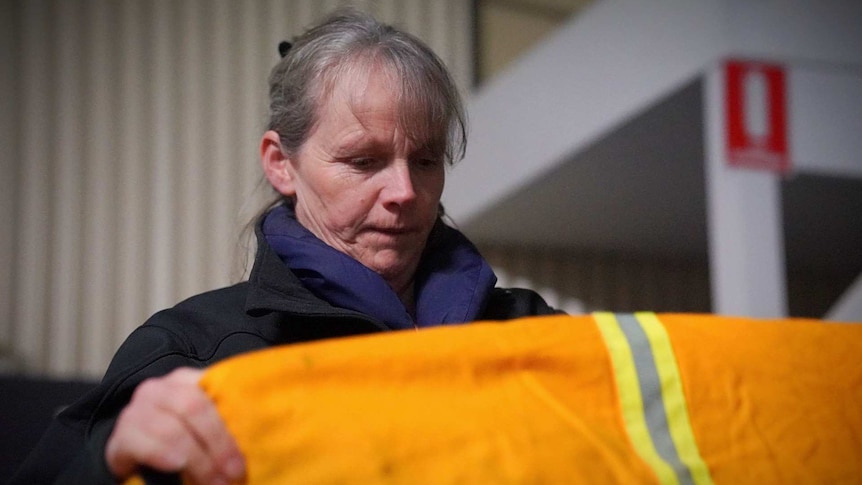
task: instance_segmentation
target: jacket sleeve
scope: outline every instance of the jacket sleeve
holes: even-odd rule
[[[185,366],[201,367],[201,363],[192,357],[186,344],[181,338],[169,331],[156,325],[145,325],[134,331],[116,353],[102,381],[97,387],[57,416],[39,442],[11,480],[10,485],[67,484],[96,485],[116,483],[108,469],[104,456],[106,442],[112,431],[117,416],[130,399],[135,388],[145,379],[165,375],[175,368]]]
[[[521,288],[495,288],[488,300],[485,310],[481,316],[481,320],[508,320],[522,317],[559,314],[565,313],[552,307],[535,291]]]

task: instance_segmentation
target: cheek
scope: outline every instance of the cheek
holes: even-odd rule
[[[445,185],[445,172],[441,171],[441,172],[437,178],[436,195],[435,199],[439,202],[443,192]]]
[[[374,204],[375,198],[364,191],[353,188],[346,188],[337,192],[331,193],[327,201],[324,209],[330,222],[331,227],[335,230],[346,233],[356,228],[364,222],[372,209]]]
[[[439,170],[441,172],[429,174],[423,182],[423,190],[426,195],[426,203],[434,207],[436,213],[436,208],[439,204],[444,187],[445,177],[443,170]]]
[[[417,187],[417,192],[420,194],[418,200],[416,216],[420,219],[429,231],[438,218],[440,201],[443,190],[444,183],[443,176],[431,176],[434,174],[427,174],[421,181],[421,188]]]

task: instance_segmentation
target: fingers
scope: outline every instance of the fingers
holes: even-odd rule
[[[202,371],[189,369],[179,369],[176,376],[177,398],[170,400],[170,410],[175,414],[186,417],[186,421],[193,430],[196,437],[201,442],[207,453],[214,461],[224,467],[237,466],[242,466],[242,456],[234,440],[226,428],[222,419],[213,403],[198,385]],[[192,392],[185,394],[180,394],[180,389],[184,389],[188,385]],[[231,460],[240,462],[231,464]]]
[[[111,470],[117,478],[122,479],[132,475],[142,464],[163,472],[182,472],[194,483],[227,483],[241,479],[244,474],[244,461],[235,442],[228,432],[214,405],[197,384],[203,371],[188,369],[179,369],[166,376],[145,381],[137,388],[128,406],[121,412],[106,448],[106,459]]]
[[[198,474],[207,479],[212,473],[219,473],[232,480],[240,479],[244,474],[244,460],[233,438],[229,433],[215,406],[198,385],[202,371],[190,369],[178,369],[170,382],[171,388],[167,390],[175,397],[167,401],[159,401],[163,405],[167,403],[166,411],[185,418],[185,425],[191,428],[198,445],[190,450],[188,472],[194,477]],[[198,483],[209,483],[198,479]],[[182,392],[189,388],[191,392]]]

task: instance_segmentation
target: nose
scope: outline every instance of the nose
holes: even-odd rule
[[[417,195],[415,189],[411,171],[408,163],[400,161],[392,164],[389,168],[387,180],[383,192],[384,203],[391,204],[402,205],[410,202],[416,199]]]

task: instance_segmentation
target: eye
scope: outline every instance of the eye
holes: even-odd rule
[[[349,164],[354,168],[360,170],[366,170],[374,167],[377,162],[377,159],[370,157],[357,157],[349,159]]]
[[[430,170],[435,169],[443,163],[440,159],[431,157],[420,157],[414,161],[414,164],[420,168]]]

